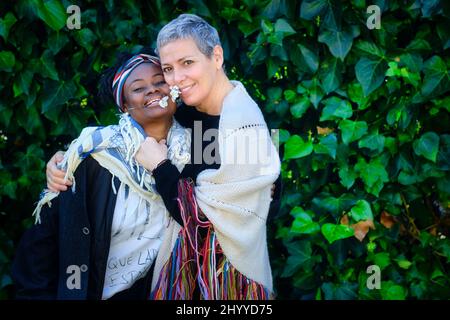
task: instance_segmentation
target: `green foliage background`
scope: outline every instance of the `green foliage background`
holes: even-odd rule
[[[0,2],[0,284],[0,298],[11,298],[10,264],[20,235],[32,222],[30,215],[44,183],[44,163],[57,149],[61,149],[88,124],[109,124],[115,122],[115,108],[102,108],[95,96],[100,70],[111,64],[117,51],[126,50],[138,51],[143,45],[154,47],[157,31],[171,19],[183,12],[192,12],[204,17],[218,29],[223,42],[229,76],[242,81],[259,104],[271,128],[280,128],[280,139],[284,187],[282,211],[268,223],[270,250],[278,299],[450,299],[450,243],[449,237],[450,151],[449,119],[450,103],[450,3],[444,0],[364,1],[309,0],[305,1],[274,0],[160,1],[97,1],[20,0]],[[71,3],[81,7],[81,30],[68,30],[66,9]],[[367,29],[367,8],[370,4],[377,4],[382,10],[381,29]],[[369,290],[365,284],[368,278],[367,267],[374,264],[381,268],[381,289]],[[360,241],[353,235],[371,221],[374,227]]]

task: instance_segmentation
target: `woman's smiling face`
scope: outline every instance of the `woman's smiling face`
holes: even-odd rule
[[[177,85],[181,92],[181,97],[184,103],[193,106],[200,106],[209,100],[217,75],[217,71],[222,67],[222,63],[218,61],[214,55],[210,58],[202,53],[195,42],[192,38],[174,40],[168,43],[159,49],[159,53],[161,61],[162,68],[166,82],[171,86]]]
[[[167,108],[162,108],[159,103],[164,96],[169,96],[169,85],[165,82],[161,68],[153,63],[143,63],[135,68],[128,77],[124,85],[123,93],[124,97],[124,108],[138,123],[142,124],[147,122],[164,118],[171,118],[176,110],[176,105],[169,97]]]

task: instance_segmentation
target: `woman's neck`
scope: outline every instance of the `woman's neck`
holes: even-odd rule
[[[172,116],[168,122],[166,118],[164,121],[159,121],[151,122],[142,127],[143,128],[147,135],[154,138],[159,142],[162,139],[167,139],[167,136],[173,122],[173,118]]]
[[[233,85],[225,74],[226,73],[222,73],[218,78],[220,78],[215,83],[212,88],[208,98],[200,105],[194,107],[199,111],[205,113],[209,115],[220,115],[225,97],[232,91],[234,87]]]

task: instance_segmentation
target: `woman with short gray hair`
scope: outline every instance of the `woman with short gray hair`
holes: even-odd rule
[[[172,41],[180,39],[186,39],[190,38],[194,40],[199,50],[206,56],[210,58],[213,54],[213,50],[216,45],[221,46],[221,42],[217,30],[201,18],[193,14],[181,14],[179,17],[173,20],[162,28],[159,32],[157,38],[157,47],[156,52],[159,56],[159,49]]]
[[[182,227],[173,220],[169,224],[155,266],[152,288],[152,299],[269,299],[273,293],[272,277],[266,238],[266,223],[271,201],[271,185],[279,178],[280,168],[279,156],[270,138],[266,122],[259,108],[240,82],[229,80],[223,68],[224,56],[217,30],[200,17],[190,14],[182,14],[162,28],[157,37],[157,48],[166,82],[173,87],[179,88],[182,100],[187,106],[179,108],[176,115],[182,125],[192,129],[191,159],[195,162],[187,164],[181,175],[167,157],[167,153],[160,145],[149,139],[143,142],[136,158],[144,167],[153,172],[157,189],[172,216],[181,215],[183,223]],[[211,164],[203,158],[208,147],[201,137],[195,135],[195,121],[201,121],[201,133],[214,128],[217,132],[215,162]],[[267,153],[265,159],[254,159],[255,152],[235,141],[248,141],[257,153],[264,149]],[[196,162],[195,142],[200,140],[202,144],[200,164]],[[250,155],[251,160],[237,163],[236,156]]]

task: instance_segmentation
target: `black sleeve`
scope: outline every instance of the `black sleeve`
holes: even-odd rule
[[[155,179],[156,184],[156,188],[158,192],[161,196],[167,209],[172,217],[183,227],[183,223],[177,201],[178,193],[178,182],[180,178],[180,174],[177,168],[170,161],[166,161],[154,170],[153,171],[153,175]]]
[[[183,127],[188,128],[193,128],[195,109],[194,107],[189,107],[184,104],[181,104],[177,109],[174,115],[175,118]]]
[[[57,293],[58,271],[58,219],[59,201],[58,197],[53,199],[51,208],[46,205],[42,208],[41,215],[41,223],[34,225],[24,233],[15,254],[11,274],[14,282],[16,293],[16,299],[24,299],[41,300],[56,299]]]
[[[272,220],[278,213],[280,209],[281,203],[281,198],[283,186],[281,177],[281,173],[275,182],[275,187],[273,199],[271,202],[268,215],[268,220]]]

